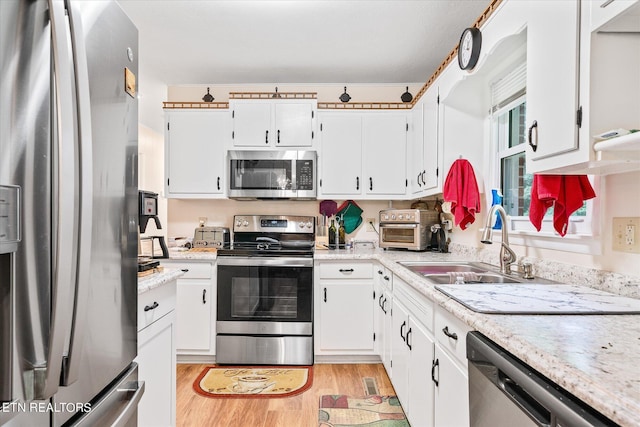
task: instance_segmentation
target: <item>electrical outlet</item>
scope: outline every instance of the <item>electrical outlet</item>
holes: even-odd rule
[[[640,229],[640,217],[621,217],[617,218],[613,218],[613,237],[612,248],[614,251],[618,251],[630,253],[640,253],[640,237],[638,233]]]
[[[366,231],[369,232],[374,232],[376,231],[374,227],[376,219],[374,218],[366,218],[365,223],[366,221]]]

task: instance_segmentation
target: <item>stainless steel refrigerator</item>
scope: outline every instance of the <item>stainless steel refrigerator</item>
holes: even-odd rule
[[[45,0],[0,0],[0,416],[0,425],[14,426],[107,425],[137,425],[137,403],[145,390],[133,361],[137,353],[137,189],[138,105],[134,81],[138,73],[138,31],[115,1]]]

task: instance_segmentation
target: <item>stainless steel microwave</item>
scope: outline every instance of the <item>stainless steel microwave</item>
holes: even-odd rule
[[[317,153],[313,151],[281,151],[277,150],[251,151],[232,150],[228,152],[229,179],[228,184],[228,197],[238,199],[315,199],[317,194]]]

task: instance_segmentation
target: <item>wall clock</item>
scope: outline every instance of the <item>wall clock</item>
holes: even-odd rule
[[[478,60],[480,54],[482,38],[480,30],[474,27],[470,27],[465,29],[462,33],[459,44],[458,51],[458,63],[461,69],[466,70],[470,70],[474,68]]]

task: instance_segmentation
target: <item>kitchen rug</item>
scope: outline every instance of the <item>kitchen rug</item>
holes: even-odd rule
[[[361,397],[353,397],[345,395],[324,395],[320,398],[319,421],[319,427],[338,427],[357,426],[378,427],[409,427],[409,424],[400,405],[398,398],[395,396],[383,396],[377,395]]]
[[[238,398],[261,397],[285,397],[302,393],[312,385],[312,366],[260,366],[256,367],[242,366],[211,366],[205,368],[193,383],[194,390],[202,396],[225,398],[234,397]]]

